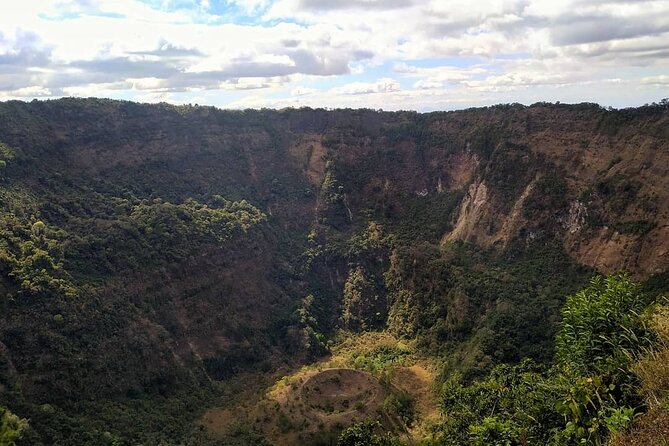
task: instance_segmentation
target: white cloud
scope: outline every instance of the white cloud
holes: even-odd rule
[[[319,90],[312,88],[303,87],[299,86],[300,87],[293,88],[291,91],[291,96],[305,96],[312,95],[316,93],[318,93]]]
[[[416,81],[413,85],[414,88],[421,89],[440,89],[445,87],[445,83],[443,81],[427,79],[421,79],[423,80]]]
[[[657,76],[653,76],[645,77],[641,79],[641,83],[650,85],[663,86],[669,86],[669,75],[659,75]]]
[[[0,91],[0,97],[7,99],[32,98],[37,97],[44,97],[51,96],[51,90],[38,86],[31,86],[29,87],[25,87],[14,90]]]
[[[0,15],[0,89],[3,97],[82,95],[122,95],[143,100],[161,98],[190,101],[195,95],[215,104],[305,104],[367,106],[432,108],[456,104],[541,99],[577,97],[583,93],[582,100],[619,100],[612,88],[623,84],[636,86],[620,96],[631,102],[635,91],[641,104],[667,82],[664,73],[669,72],[669,11],[668,1],[574,0],[420,0],[229,0],[242,12],[256,18],[242,24],[208,0],[191,0],[189,8],[176,6],[187,3],[165,0],[158,9],[138,0],[29,0],[13,4]],[[247,98],[230,100],[229,93],[255,91]],[[340,87],[330,88],[318,82],[332,77]]]
[[[400,85],[396,80],[389,78],[384,78],[372,83],[357,82],[348,84],[332,90],[332,93],[344,95],[356,95],[376,93],[383,93],[396,92],[400,90]]]

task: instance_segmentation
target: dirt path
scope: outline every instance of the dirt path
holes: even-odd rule
[[[414,364],[407,367],[400,367],[394,370],[393,380],[393,384],[408,393],[414,398],[415,404],[416,420],[409,432],[413,438],[422,438],[428,433],[427,428],[433,423],[438,420],[440,416],[438,400],[438,393],[435,388],[435,374],[429,363],[422,361],[418,361]]]

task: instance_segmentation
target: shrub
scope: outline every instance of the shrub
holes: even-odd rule
[[[281,412],[278,413],[276,422],[277,426],[282,433],[286,433],[293,429],[293,424],[290,419],[285,413],[281,411]]]
[[[641,382],[641,390],[646,399],[646,403],[653,408],[661,406],[663,401],[669,394],[669,307],[665,306],[656,309],[652,316],[650,327],[657,334],[658,340],[655,348],[648,349],[646,353],[633,367],[634,372]]]
[[[469,444],[518,444],[522,442],[529,444],[548,444],[557,426],[561,426],[562,418],[555,408],[555,402],[564,392],[563,382],[554,379],[541,367],[528,360],[516,366],[501,365],[494,368],[488,377],[466,386],[462,385],[458,377],[454,377],[445,383],[442,392],[442,410],[446,417],[446,422],[440,433],[440,444],[452,445]]]
[[[649,303],[640,286],[622,274],[604,278],[595,278],[588,287],[568,298],[562,310],[563,319],[556,341],[557,347],[555,365],[547,371],[526,360],[517,366],[501,365],[494,368],[487,378],[464,386],[454,377],[444,385],[442,393],[442,409],[447,418],[439,431],[438,444],[452,445],[467,444],[497,444],[557,445],[578,444],[601,445],[608,434],[627,428],[633,419],[636,408],[640,403],[638,380],[632,371],[634,360],[657,344],[647,322],[646,309]],[[665,384],[648,390],[658,392]],[[642,371],[661,369],[657,366]],[[650,375],[646,379],[651,382],[654,378]]]
[[[375,430],[379,430],[381,427],[380,422],[367,420],[356,424],[344,430],[339,436],[337,444],[339,446],[391,446],[391,441],[386,437],[382,437],[375,434]]]
[[[24,430],[28,425],[27,420],[20,418],[4,407],[0,406],[0,445],[7,446],[15,446],[15,441],[20,439]]]
[[[517,424],[510,420],[506,420],[502,421],[495,417],[487,417],[479,424],[470,426],[470,433],[472,444],[478,446],[510,446],[516,443],[519,436],[518,432],[519,428]]]
[[[411,426],[414,420],[414,400],[412,396],[406,392],[401,390],[396,390],[385,397],[382,407],[385,412],[398,416],[406,426]]]
[[[631,363],[641,349],[652,344],[653,335],[647,326],[643,312],[649,303],[640,288],[639,284],[633,282],[627,275],[622,274],[605,278],[595,277],[587,288],[569,297],[561,313],[563,318],[560,331],[556,339],[556,361],[563,370],[574,376],[605,375],[622,380],[620,384],[629,384],[624,376]]]

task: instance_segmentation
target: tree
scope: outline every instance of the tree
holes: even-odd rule
[[[386,437],[380,437],[373,432],[381,427],[379,421],[372,421],[368,420],[354,425],[344,430],[339,436],[337,444],[339,446],[391,446],[391,440]]]
[[[300,332],[300,342],[302,347],[314,358],[324,354],[328,351],[325,341],[325,336],[317,330],[318,326],[318,322],[313,313],[314,296],[310,294],[302,300],[301,306],[297,309],[295,313],[298,319],[298,324]]]
[[[561,368],[574,376],[605,375],[615,378],[621,370],[626,371],[640,349],[650,346],[652,342],[652,333],[645,320],[644,311],[649,304],[647,297],[642,293],[640,285],[632,281],[628,275],[620,274],[603,278],[595,277],[587,288],[569,297],[563,307],[561,328],[556,338],[556,361]]]
[[[458,379],[452,378],[444,384],[442,391],[442,409],[447,418],[439,431],[439,445],[499,445],[526,444],[530,445],[605,444],[607,435],[627,427],[633,418],[636,409],[642,405],[638,380],[631,368],[636,358],[653,347],[654,338],[645,313],[651,301],[627,275],[620,274],[603,278],[595,277],[588,287],[568,298],[562,310],[563,319],[556,340],[556,355],[554,367],[547,370],[526,360],[514,366],[501,364],[495,367],[486,379],[463,385]]]
[[[0,446],[15,446],[15,441],[21,438],[22,433],[28,424],[27,420],[22,419],[14,414],[6,408],[0,406]]]
[[[328,161],[326,165],[326,171],[321,186],[317,211],[319,220],[323,224],[337,228],[341,228],[350,222],[350,216],[345,203],[345,195],[343,186],[340,185],[335,175],[332,162]]]
[[[376,287],[372,280],[369,279],[366,270],[361,266],[357,266],[350,271],[344,287],[344,296],[342,314],[342,321],[345,326],[352,330],[363,330],[376,327],[383,323],[385,307]]]

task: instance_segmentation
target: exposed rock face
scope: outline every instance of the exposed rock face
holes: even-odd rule
[[[460,206],[459,212],[453,230],[445,235],[444,240],[462,240],[475,243],[484,246],[492,246],[504,248],[511,239],[518,235],[518,231],[526,226],[526,221],[523,215],[523,205],[533,189],[533,182],[527,185],[520,196],[516,200],[508,214],[502,215],[496,212],[494,201],[488,195],[488,190],[484,182],[470,184],[467,195]],[[531,232],[527,237],[532,237]]]
[[[326,150],[323,146],[321,136],[317,135],[305,135],[302,140],[297,142],[291,147],[290,152],[298,161],[303,163],[304,174],[312,185],[318,186],[322,183],[325,173],[325,163]]]
[[[487,215],[486,208],[488,204],[488,197],[487,188],[484,182],[470,184],[467,194],[460,205],[458,216],[453,229],[445,238],[448,240],[453,240],[458,239],[468,241],[473,241],[479,243],[490,243],[490,233],[485,229],[490,227],[490,224],[484,220]]]
[[[584,228],[586,224],[587,215],[587,209],[585,205],[578,200],[574,200],[570,205],[569,212],[564,222],[564,226],[569,234],[574,234],[580,232]]]

